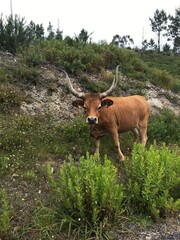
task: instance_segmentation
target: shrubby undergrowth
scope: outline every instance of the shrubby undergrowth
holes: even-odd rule
[[[156,143],[155,143],[149,147],[149,149],[144,148],[140,145],[135,145],[132,154],[132,158],[131,163],[125,163],[127,177],[126,194],[128,203],[127,204],[129,209],[135,213],[141,213],[145,214],[150,215],[155,219],[166,215],[172,211],[180,210],[180,200],[177,191],[179,192],[180,184],[180,156],[178,153],[178,149],[169,150],[165,144],[162,145],[162,147],[158,147]]]
[[[116,66],[120,64],[122,73],[126,75],[127,77],[137,79],[141,81],[145,81],[149,80],[154,84],[166,88],[171,88],[173,85],[174,79],[171,74],[167,71],[156,68],[151,68],[145,63],[141,59],[138,53],[133,50],[120,48],[113,44],[108,44],[105,42],[97,43],[86,43],[86,44],[73,41],[70,42],[66,39],[60,41],[56,40],[46,41],[36,41],[36,43],[32,43],[25,49],[20,52],[19,56],[22,61],[30,68],[36,68],[41,65],[49,63],[55,65],[60,68],[65,70],[69,73],[78,74],[82,72],[91,73],[98,73],[102,68],[107,69],[115,69]]]
[[[54,219],[55,223],[58,224],[61,231],[69,231],[69,229],[80,236],[89,236],[93,233],[97,233],[101,225],[101,233],[105,233],[107,229],[107,225],[117,224],[118,220],[133,214],[141,214],[149,216],[153,219],[156,220],[180,209],[179,189],[180,183],[180,158],[177,149],[170,151],[164,143],[160,148],[155,143],[147,149],[140,144],[135,144],[132,153],[131,160],[125,160],[124,165],[125,171],[118,174],[118,168],[106,157],[101,161],[99,157],[87,154],[86,157],[81,157],[78,162],[74,162],[71,155],[68,161],[64,162],[56,176],[53,172],[52,166],[48,165],[48,176],[51,190],[53,194],[54,211],[56,216]],[[124,172],[125,176],[122,175]]]
[[[150,141],[153,142],[154,138],[157,142],[164,142],[168,144],[168,143],[175,144],[179,145],[180,143],[180,121],[180,117],[174,114],[174,113],[167,109],[163,109],[159,114],[152,116],[150,118],[148,126],[148,136]]]
[[[58,216],[61,226],[65,224],[68,230],[70,224],[73,229],[79,227],[85,230],[85,229],[98,228],[102,223],[103,229],[107,223],[116,221],[118,216],[123,212],[122,204],[123,196],[123,192],[122,185],[118,183],[118,170],[106,156],[104,159],[102,164],[98,156],[91,156],[87,153],[86,157],[81,157],[77,163],[73,161],[72,157],[69,157],[69,160],[64,162],[60,169],[58,179],[55,179],[51,173],[51,166],[48,167],[48,173],[50,182],[50,186],[55,195],[55,210]]]

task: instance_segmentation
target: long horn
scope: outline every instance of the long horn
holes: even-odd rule
[[[115,76],[114,77],[111,87],[106,91],[102,93],[100,93],[100,97],[103,98],[110,94],[114,89],[116,87],[118,80],[118,76],[119,66],[120,66],[119,64],[116,68]]]
[[[78,92],[74,89],[72,85],[69,77],[67,73],[65,72],[67,71],[61,70],[66,76],[66,80],[67,80],[68,87],[71,93],[75,96],[79,98],[83,98],[85,94],[82,92]]]

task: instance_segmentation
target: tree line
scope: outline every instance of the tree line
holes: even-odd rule
[[[20,48],[26,46],[33,41],[40,40],[49,40],[56,39],[60,41],[64,40],[63,37],[63,32],[58,25],[55,31],[50,21],[46,32],[42,24],[35,24],[32,20],[28,25],[24,17],[22,18],[16,15],[10,15],[4,19],[1,13],[0,24],[0,50],[4,51],[8,51],[13,54],[17,52]],[[169,15],[163,10],[156,10],[153,17],[149,18],[152,31],[157,34],[157,44],[154,39],[146,40],[146,39],[142,41],[142,50],[152,50],[160,52],[161,48],[161,37],[167,37],[167,42],[162,48],[163,51],[169,51],[171,47],[168,43],[170,41],[173,47],[172,50],[176,53],[180,53],[180,7],[175,10],[175,16]],[[133,39],[130,35],[120,36],[119,34],[113,35],[112,42],[110,42],[121,48],[135,48]],[[89,34],[85,29],[82,29],[79,34],[72,37],[69,36],[67,37],[69,41],[74,41],[82,43],[91,43],[92,38],[90,37],[93,33],[93,32]]]
[[[153,18],[149,18],[152,31],[156,33],[157,35],[157,42],[156,44],[155,40],[151,38],[148,42],[146,39],[142,41],[142,49],[145,50],[149,49],[154,50],[156,50],[160,52],[161,48],[161,38],[162,36],[167,37],[167,41],[172,43],[173,47],[173,51],[179,53],[180,51],[180,8],[176,8],[178,9],[175,9],[175,16],[169,15],[167,15],[165,11],[161,9],[161,11],[157,9],[154,14]],[[128,46],[132,46],[134,44],[133,37],[132,39],[130,35],[123,36],[119,36],[118,34],[113,37],[112,43],[113,42],[120,47]],[[163,51],[168,51],[170,50],[170,46],[167,42],[163,47]]]

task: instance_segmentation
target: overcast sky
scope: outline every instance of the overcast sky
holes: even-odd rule
[[[124,0],[126,1],[118,0],[0,0],[0,12],[5,17],[11,14],[10,2],[12,2],[13,13],[25,18],[28,25],[31,20],[37,24],[43,24],[45,31],[50,21],[56,31],[59,21],[60,30],[63,30],[63,37],[67,36],[74,37],[75,33],[77,36],[83,28],[89,33],[94,32],[91,36],[93,41],[96,42],[103,40],[110,42],[114,35],[118,34],[121,36],[126,35],[130,35],[133,39],[136,46],[141,44],[143,38],[149,40],[151,37],[156,39],[156,35],[151,30],[149,18],[153,18],[156,9],[161,10],[163,9],[166,13],[175,16],[175,9],[180,7],[180,0]]]

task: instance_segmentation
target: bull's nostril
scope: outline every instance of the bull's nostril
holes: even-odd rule
[[[97,122],[97,118],[95,117],[88,117],[87,119],[89,124],[95,124]]]

